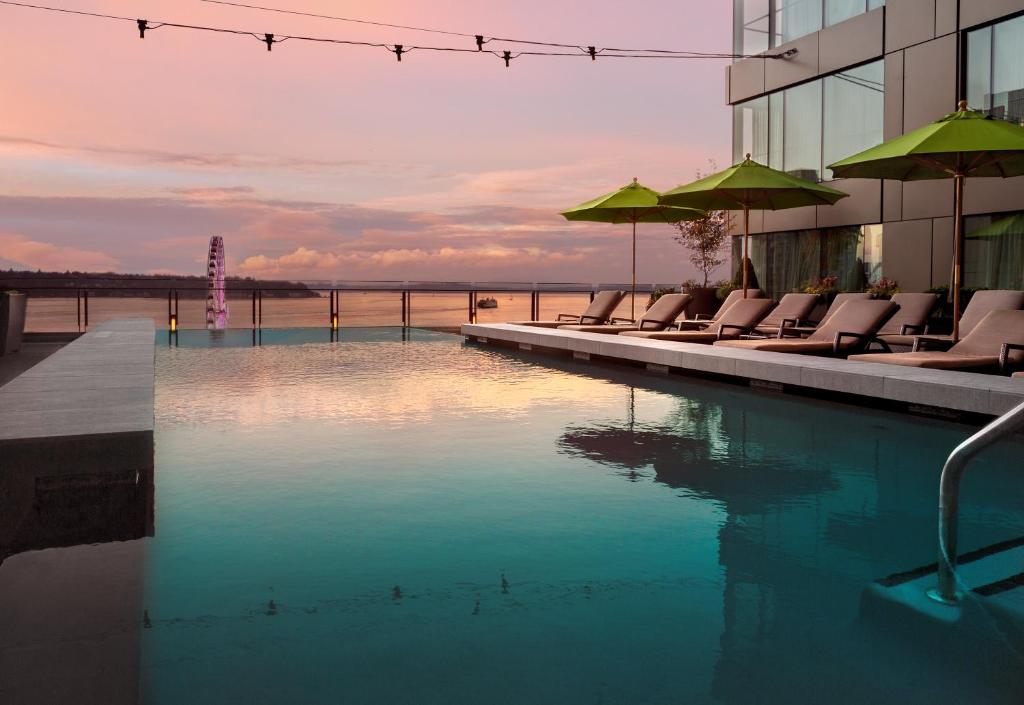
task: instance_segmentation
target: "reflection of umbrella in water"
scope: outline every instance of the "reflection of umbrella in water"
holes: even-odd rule
[[[558,442],[559,448],[567,454],[581,456],[593,461],[630,470],[628,477],[635,478],[637,469],[653,466],[656,481],[698,496],[724,502],[730,514],[756,513],[769,506],[778,506],[835,489],[838,485],[827,467],[808,467],[773,456],[766,458],[766,462],[749,460],[740,446],[727,453],[713,452],[707,439],[686,435],[682,429],[670,426],[641,424],[631,426],[605,424],[567,429]],[[746,439],[740,438],[737,443],[744,444]]]

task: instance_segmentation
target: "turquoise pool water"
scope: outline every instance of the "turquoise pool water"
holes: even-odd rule
[[[141,682],[144,703],[587,703],[908,703],[1021,702],[1024,685],[972,665],[950,664],[904,623],[874,623],[859,617],[861,594],[873,579],[934,560],[937,473],[949,449],[973,431],[969,427],[722,386],[466,346],[454,335],[379,329],[342,332],[341,341],[209,348],[200,336],[175,348],[158,339],[155,536],[146,540],[144,605],[149,619],[141,635]],[[967,549],[1024,534],[1018,443],[998,448],[966,476],[961,543]]]

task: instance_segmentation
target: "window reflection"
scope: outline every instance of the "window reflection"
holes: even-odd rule
[[[738,54],[759,54],[769,49],[794,40],[869,11],[884,5],[884,0],[733,0],[734,12],[734,51]]]
[[[824,178],[831,179],[833,173],[824,166],[850,156],[882,142],[883,134],[884,69],[882,60],[840,72],[824,79],[823,166]]]
[[[882,278],[883,225],[879,224],[779,232],[757,235],[751,238],[751,264],[758,286],[775,299],[787,293],[801,290],[807,284],[827,276],[837,277],[836,287],[843,291],[859,291]],[[741,238],[733,238],[733,261],[740,261]]]
[[[967,99],[972,107],[985,110],[997,118],[1024,125],[1024,64],[1020,57],[1020,47],[1024,45],[1024,15],[1004,22],[967,33]]]
[[[734,161],[740,161],[747,152],[757,161],[809,180],[831,179],[833,174],[824,166],[881,143],[883,135],[884,83],[884,61],[876,61],[743,103],[734,105]]]
[[[1024,289],[1024,211],[1012,214],[1001,214],[966,217],[964,224],[966,234],[964,257],[964,285],[969,288],[1006,289]]]

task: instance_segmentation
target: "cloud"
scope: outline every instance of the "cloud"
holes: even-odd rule
[[[0,135],[0,148],[6,148],[10,151],[33,154],[48,153],[70,156],[81,156],[96,157],[110,161],[141,165],[201,169],[225,170],[232,169],[254,169],[296,171],[330,170],[347,167],[369,165],[365,160],[331,160],[264,154],[185,152],[93,145],[73,145],[16,136]]]
[[[206,246],[211,234],[225,237],[229,273],[284,278],[624,282],[629,278],[629,228],[599,223],[569,223],[552,208],[506,205],[497,202],[439,210],[413,210],[267,198],[246,185],[182,189],[167,196],[118,198],[0,196],[0,232],[17,232],[26,239],[60,248],[69,256],[56,268],[111,269],[115,258],[121,271],[201,273],[205,264]],[[641,227],[638,239],[638,269],[642,282],[677,282],[694,275],[682,249],[671,240],[671,227],[651,223]],[[19,266],[49,268],[41,264],[26,263]],[[77,262],[70,253],[83,253]]]
[[[0,232],[0,262],[8,267],[52,271],[78,270],[83,271],[116,271],[119,266],[118,260],[102,252],[52,244],[30,239],[18,234]]]

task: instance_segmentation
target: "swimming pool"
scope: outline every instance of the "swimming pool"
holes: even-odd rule
[[[459,338],[429,331],[344,330],[338,343],[265,338],[282,345],[208,347],[202,334],[178,347],[157,346],[155,533],[145,541],[140,669],[144,703],[712,703],[1021,702],[1024,685],[973,667],[950,668],[907,624],[867,622],[858,614],[863,589],[876,578],[934,560],[937,476],[948,450],[973,431],[969,427],[677,378],[661,377],[467,346]],[[1016,468],[1022,444],[1010,442],[978,462],[963,485],[962,545],[968,549],[1024,534],[1024,508]]]

